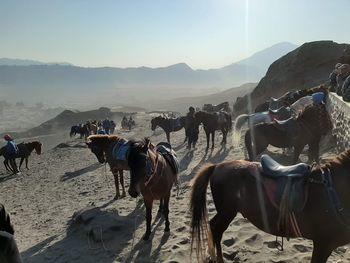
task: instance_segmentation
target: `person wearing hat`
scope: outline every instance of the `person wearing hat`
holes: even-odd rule
[[[186,116],[186,123],[185,127],[186,137],[188,137],[188,149],[194,148],[198,139],[199,129],[199,127],[195,119],[195,111],[194,107],[190,106],[189,109],[189,111]]]
[[[19,173],[15,160],[16,156],[18,152],[18,148],[16,143],[13,139],[9,134],[7,134],[4,136],[4,140],[7,142],[5,146],[5,153],[3,154],[6,160],[7,159],[8,159],[12,168],[14,174],[15,174]]]
[[[345,80],[342,87],[343,99],[344,101],[349,102],[350,102],[350,74]]]
[[[336,90],[337,84],[337,80],[338,70],[341,65],[342,65],[341,63],[337,63],[335,66],[334,70],[330,73],[329,79],[330,83],[330,92],[335,92]]]

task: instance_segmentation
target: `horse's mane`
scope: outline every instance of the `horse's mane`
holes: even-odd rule
[[[113,135],[90,135],[87,139],[87,141],[102,141],[100,142],[105,141],[117,141],[123,138],[119,137],[121,136]]]

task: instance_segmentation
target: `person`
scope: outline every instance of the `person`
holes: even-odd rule
[[[350,102],[350,74],[345,80],[343,84],[342,90],[343,96],[343,100],[347,102]]]
[[[123,118],[121,122],[121,125],[123,129],[125,129],[127,125],[127,121],[128,123],[127,118],[126,116],[123,116]]]
[[[18,148],[16,143],[12,137],[8,134],[7,133],[4,137],[4,139],[7,143],[6,142],[4,157],[9,160],[11,166],[14,174],[15,174],[19,173],[15,160],[16,156],[18,152]]]
[[[105,135],[106,133],[102,125],[101,125],[98,127],[97,134],[101,135]]]
[[[185,128],[186,136],[188,136],[188,149],[194,148],[198,139],[199,130],[199,126],[196,122],[195,117],[195,111],[194,107],[190,106],[189,109],[189,111],[186,116],[186,123]]]
[[[112,119],[110,122],[111,127],[110,130],[110,134],[113,134],[115,130],[116,125],[114,121]]]
[[[102,126],[103,124],[103,128],[106,134],[109,134],[110,130],[110,125],[111,127],[109,119],[107,118],[103,121]]]
[[[347,77],[350,73],[350,65],[348,64],[343,64],[339,67],[338,71],[337,80],[337,86],[336,91],[337,95],[341,96],[343,95],[343,91],[342,88],[345,81]]]
[[[329,77],[330,85],[330,89],[329,87],[330,92],[334,92],[336,91],[337,83],[337,77],[339,70],[338,70],[341,65],[342,65],[341,63],[337,63],[335,66],[334,70],[330,73]]]

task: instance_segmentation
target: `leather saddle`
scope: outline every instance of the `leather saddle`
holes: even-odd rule
[[[288,166],[281,165],[268,155],[263,155],[261,158],[260,172],[262,185],[264,186],[265,192],[270,202],[279,212],[279,218],[276,220],[279,228],[287,237],[292,236],[300,236],[298,229],[297,223],[294,222],[291,215],[295,212],[299,212],[304,209],[308,196],[308,176],[311,171],[311,167],[305,163],[301,163],[296,165]]]
[[[163,156],[169,165],[170,165],[176,175],[179,171],[179,163],[177,159],[177,156],[175,152],[172,148],[170,144],[166,142],[161,142],[156,145],[156,151]]]
[[[295,165],[287,166],[282,165],[276,161],[268,155],[262,155],[261,160],[261,167],[264,175],[271,178],[276,178],[276,179],[281,177],[290,178],[299,178],[307,176],[311,171],[311,167],[308,164],[304,163],[300,163]]]

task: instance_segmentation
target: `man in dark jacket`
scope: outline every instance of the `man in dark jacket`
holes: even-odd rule
[[[189,106],[189,111],[186,116],[186,127],[185,125],[186,134],[188,137],[188,147],[190,150],[192,146],[194,148],[198,139],[199,127],[200,126],[196,123],[195,114],[195,109],[191,106],[190,108]]]

